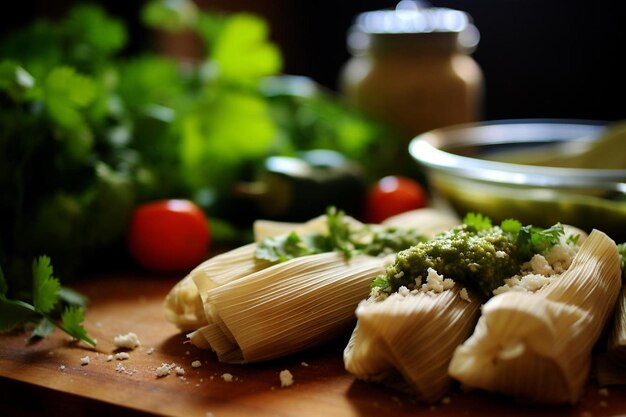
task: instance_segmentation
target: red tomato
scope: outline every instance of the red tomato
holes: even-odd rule
[[[409,178],[398,176],[389,176],[381,179],[369,189],[366,199],[365,216],[365,221],[371,223],[379,223],[391,216],[411,210],[425,207],[428,201],[427,194],[422,186],[417,182]]]
[[[144,268],[158,272],[171,273],[188,271],[199,264],[206,257],[210,242],[210,232],[207,218],[202,210],[195,204],[188,200],[162,200],[139,205],[134,211],[127,234],[129,250],[135,261]]]

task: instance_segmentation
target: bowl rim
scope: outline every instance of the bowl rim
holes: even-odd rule
[[[409,146],[409,153],[416,162],[435,172],[444,173],[487,183],[494,183],[510,185],[539,187],[580,188],[587,187],[622,192],[626,192],[626,170],[608,169],[604,170],[535,166],[481,159],[459,155],[440,149],[444,142],[451,143],[467,141],[469,136],[479,134],[482,139],[471,143],[480,144],[503,144],[516,142],[515,134],[535,142],[545,142],[547,131],[555,134],[554,141],[578,140],[572,138],[573,133],[583,131],[582,135],[577,135],[581,140],[600,133],[606,129],[607,122],[592,120],[568,119],[502,119],[497,120],[460,124],[439,128],[420,134],[411,140]],[[503,137],[503,132],[510,136]]]

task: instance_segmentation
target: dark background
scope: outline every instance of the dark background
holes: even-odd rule
[[[622,63],[626,50],[626,3],[616,0],[585,1],[546,0],[432,0],[433,6],[454,8],[468,12],[481,33],[481,41],[473,56],[484,71],[486,92],[484,119],[529,118],[573,118],[611,121],[626,118],[626,66]],[[332,89],[336,89],[339,70],[349,57],[345,41],[346,32],[357,13],[365,11],[394,7],[397,1],[359,0],[312,1],[296,0],[197,0],[202,7],[230,11],[248,10],[265,17],[270,24],[273,38],[280,46],[285,60],[284,71],[291,74],[306,75]],[[12,3],[10,12],[5,8],[0,19],[0,30],[5,34],[36,16],[58,17],[75,2],[64,0],[25,0]],[[142,0],[100,2],[112,13],[124,18],[131,27],[131,50],[143,47],[153,39],[138,23],[138,13]]]

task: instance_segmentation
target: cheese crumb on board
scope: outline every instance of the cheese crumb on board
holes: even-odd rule
[[[111,362],[114,358],[114,356],[112,355],[108,355],[106,360],[108,361],[106,362]]]
[[[196,360],[191,363],[191,365],[192,367],[197,368],[201,366],[201,361],[197,360]]]
[[[288,387],[294,384],[293,376],[289,370],[283,370],[279,372],[280,384],[281,382],[281,387]]]
[[[163,363],[158,367],[157,367],[155,371],[155,375],[160,378],[170,374],[171,370],[177,367],[175,363],[170,364],[164,363]]]
[[[80,358],[81,364],[82,365],[84,366],[89,364],[90,362],[90,358],[89,356],[85,356],[85,357]]]
[[[176,374],[180,376],[185,374],[185,371],[183,367],[177,366],[174,370]]]
[[[233,380],[233,375],[229,373],[223,373],[221,376],[222,379],[227,382],[232,382]]]
[[[135,333],[130,332],[124,335],[118,335],[114,337],[114,345],[119,348],[133,349],[141,345],[140,341]]]
[[[130,358],[130,355],[126,352],[120,352],[115,354],[115,359],[120,360],[125,360]]]

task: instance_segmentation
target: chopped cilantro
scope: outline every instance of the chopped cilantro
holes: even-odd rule
[[[326,213],[327,220],[328,234],[324,235],[318,233],[306,234],[299,234],[293,231],[287,235],[267,238],[258,243],[255,254],[256,258],[274,262],[283,262],[297,257],[332,251],[337,251],[343,254],[347,259],[356,253],[362,253],[374,256],[383,255],[400,251],[425,240],[424,236],[412,229],[406,229],[391,227],[372,232],[368,226],[358,227],[353,227],[343,211],[342,212],[331,206]]]
[[[294,231],[285,236],[272,237],[265,239],[258,244],[255,254],[256,258],[266,260],[272,262],[283,262],[297,257],[330,251],[330,243],[327,237],[317,234],[301,236]]]
[[[517,220],[513,219],[506,219],[501,222],[501,229],[506,233],[517,236],[522,227],[522,223]]]
[[[564,231],[561,224],[556,224],[547,229],[544,229],[528,225],[521,228],[519,233],[517,236],[517,244],[520,251],[524,256],[529,256],[536,253],[542,253],[549,249],[553,246],[558,243],[561,235],[564,235]]]
[[[473,228],[477,231],[486,230],[492,227],[491,219],[490,218],[479,213],[469,212],[471,213],[467,213],[463,220],[463,223],[468,226]]]

